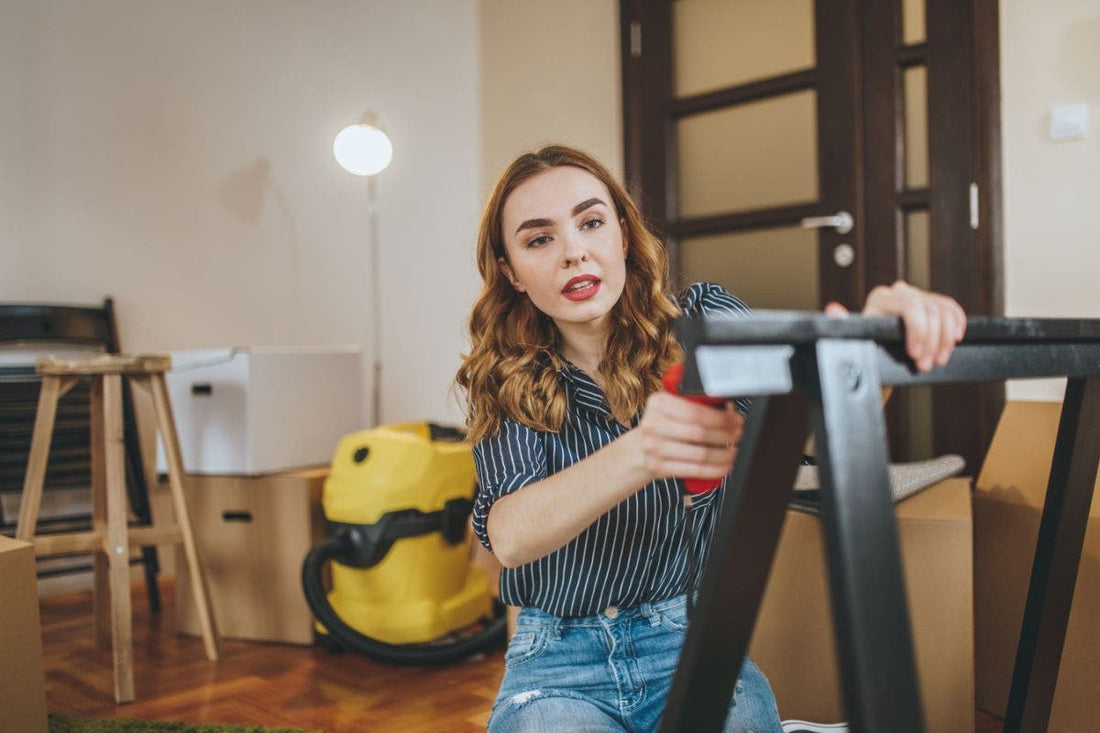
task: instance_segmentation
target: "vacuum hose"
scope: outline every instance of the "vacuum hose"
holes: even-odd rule
[[[307,555],[302,565],[302,584],[307,601],[314,615],[324,626],[331,637],[347,648],[383,663],[413,665],[432,665],[456,662],[474,654],[485,651],[501,643],[506,636],[506,620],[503,612],[490,621],[487,627],[471,635],[447,641],[402,645],[389,644],[364,635],[344,622],[329,603],[322,579],[325,566],[329,560],[352,559],[358,550],[353,533],[342,532],[314,546]],[[354,561],[345,564],[356,565]]]

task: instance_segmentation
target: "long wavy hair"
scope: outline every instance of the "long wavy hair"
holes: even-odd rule
[[[562,428],[567,411],[566,396],[558,376],[564,362],[560,354],[561,336],[553,320],[537,309],[526,294],[518,292],[500,270],[499,258],[507,258],[503,235],[502,212],[509,195],[522,183],[548,169],[568,165],[587,171],[607,187],[627,240],[625,288],[612,310],[608,342],[598,369],[607,386],[605,393],[613,418],[628,425],[649,395],[660,388],[660,375],[683,354],[673,336],[671,322],[681,313],[670,291],[668,254],[662,242],[648,230],[628,193],[598,161],[579,150],[554,144],[519,157],[507,168],[492,191],[481,220],[476,251],[477,265],[484,284],[469,317],[471,350],[463,359],[455,381],[466,393],[468,439],[474,441],[498,433],[503,416],[541,431],[557,432]]]

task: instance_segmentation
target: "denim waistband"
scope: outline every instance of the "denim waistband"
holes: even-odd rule
[[[643,620],[653,624],[659,622],[661,614],[686,606],[686,594],[681,594],[670,598],[654,602],[647,602],[630,607],[622,607],[608,606],[615,609],[614,616],[605,611],[595,615],[576,617],[559,617],[535,607],[525,607],[520,610],[517,620],[517,625],[550,626],[556,628],[598,627],[610,624],[621,623]]]

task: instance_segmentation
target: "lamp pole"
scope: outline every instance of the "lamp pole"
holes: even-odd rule
[[[382,331],[381,309],[382,301],[381,294],[380,257],[378,214],[377,183],[375,176],[371,174],[368,178],[368,213],[370,244],[370,264],[372,276],[372,311],[370,320],[372,327],[372,385],[371,408],[371,426],[378,427],[381,423]]]
[[[382,370],[381,309],[380,238],[378,222],[378,198],[376,176],[388,166],[392,159],[393,151],[392,145],[387,135],[377,124],[373,115],[368,114],[362,122],[346,127],[338,133],[333,143],[333,152],[339,164],[346,170],[356,175],[367,177],[367,202],[369,249],[369,260],[371,271],[371,312],[369,320],[372,328],[371,349],[371,396],[370,419],[372,427],[379,427],[381,419],[381,384]]]

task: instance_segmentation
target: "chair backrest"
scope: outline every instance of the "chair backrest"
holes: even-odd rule
[[[101,308],[39,304],[20,304],[0,303],[0,344],[33,344],[44,343],[86,346],[101,346],[109,353],[118,353],[118,347],[112,300],[108,297]]]
[[[100,307],[43,304],[0,303],[0,349],[47,353],[56,347],[115,353],[120,351],[112,300],[108,297]],[[35,372],[32,357],[18,364],[5,359],[0,365],[0,530],[14,529],[12,512],[4,512],[4,495],[21,494],[36,413],[41,379]],[[91,473],[89,388],[85,379],[59,402],[44,491],[83,490],[90,486]],[[123,394],[124,427],[127,461],[127,484],[132,509],[141,521],[148,523],[150,517],[147,491],[131,394],[124,379]],[[88,523],[87,513],[49,518],[44,512],[39,527],[54,525],[60,530]]]

